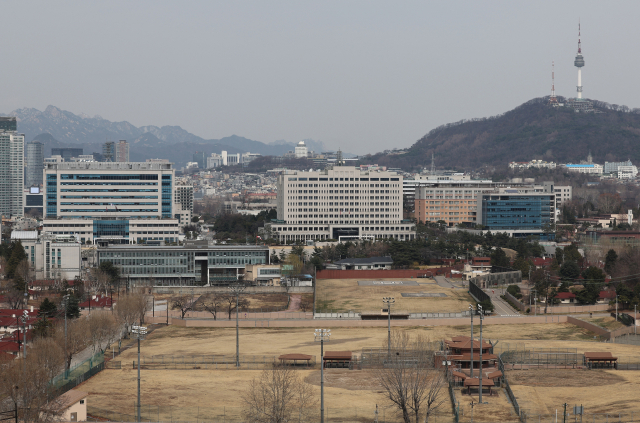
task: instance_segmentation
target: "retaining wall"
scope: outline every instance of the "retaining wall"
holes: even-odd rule
[[[408,269],[382,270],[344,270],[328,269],[317,271],[316,275],[316,279],[371,279],[394,278],[416,278],[423,275],[427,275],[429,277],[440,275],[450,274],[452,267],[443,267],[441,268],[434,268],[422,270]]]

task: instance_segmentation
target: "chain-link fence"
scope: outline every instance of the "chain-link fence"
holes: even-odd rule
[[[140,361],[141,369],[150,370],[205,370],[228,369],[253,370],[261,370],[283,365],[303,368],[316,367],[316,357],[312,356],[308,359],[298,359],[294,360],[289,358],[280,361],[279,356],[257,355],[240,355],[239,360],[240,367],[237,367],[236,355],[177,356],[169,355],[157,355],[149,357],[141,357]],[[137,361],[133,360],[133,369],[137,368]]]
[[[522,421],[528,423],[550,423],[561,422],[600,423],[623,423],[640,422],[640,413],[627,412],[627,411],[619,413],[590,413],[586,412],[583,414],[573,414],[573,409],[567,409],[567,415],[563,415],[564,410],[562,404],[558,408],[558,412],[557,416],[554,414],[531,414],[523,412],[524,416]]]
[[[576,368],[583,365],[584,359],[584,355],[578,353],[576,348],[525,348],[523,344],[517,344],[511,345],[507,343],[499,343],[494,349],[494,353],[500,356],[504,364],[505,370],[516,369],[553,368]]]
[[[243,414],[243,407],[181,407],[146,405],[142,405],[140,409],[140,422],[185,423],[243,423],[247,421]],[[376,421],[380,423],[398,423],[402,422],[401,416],[391,408],[379,407],[377,410],[375,405],[368,407],[334,407],[325,405],[324,414],[325,422],[332,423],[363,423]],[[113,411],[87,405],[87,422],[137,422],[137,408],[135,402],[128,410]],[[293,411],[287,421],[291,423],[315,423],[319,421],[320,413],[319,406],[311,412]],[[455,417],[445,407],[429,417],[429,423],[457,423]]]

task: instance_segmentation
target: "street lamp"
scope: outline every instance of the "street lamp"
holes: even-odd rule
[[[474,340],[473,323],[473,318],[474,310],[473,305],[469,304],[470,315],[471,319],[471,338],[470,343],[471,341],[470,347],[471,345],[470,352],[470,377],[473,378],[473,351],[474,343],[473,345]]]
[[[238,318],[239,312],[238,307],[239,309],[239,296],[245,289],[245,287],[241,285],[234,285],[229,287],[230,291],[236,296],[236,367],[240,367],[239,354],[239,323]]]
[[[388,359],[390,356],[390,349],[391,345],[390,334],[390,329],[391,309],[391,305],[395,303],[395,298],[393,297],[384,297],[382,301],[384,302],[382,303],[387,305],[388,319]]]
[[[138,400],[137,409],[137,422],[141,422],[141,407],[140,400],[141,402],[140,385],[141,378],[140,375],[140,340],[144,338],[147,333],[147,327],[139,326],[132,326],[132,333],[136,334],[137,338],[138,348],[138,360],[137,373],[138,371],[137,380],[137,396]]]
[[[480,354],[479,361],[479,403],[482,404],[482,384],[483,378],[482,361],[483,345],[482,332],[484,315],[482,306],[478,303],[478,308],[480,316],[480,347],[479,356]]]
[[[321,419],[320,423],[324,423],[324,383],[323,370],[324,366],[323,351],[323,343],[330,340],[331,333],[331,329],[315,329],[314,336],[314,340],[321,343],[321,405]]]

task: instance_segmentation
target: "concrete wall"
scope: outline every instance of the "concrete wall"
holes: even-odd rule
[[[239,326],[245,328],[268,327],[302,327],[313,328],[318,326],[318,321],[307,319],[254,320],[248,319],[239,319]],[[484,324],[533,324],[556,323],[567,323],[567,316],[529,316],[525,317],[488,317],[484,318]],[[391,325],[395,327],[408,326],[418,326],[422,327],[433,326],[465,326],[470,324],[470,318],[436,318],[438,319],[404,320],[391,320]],[[333,328],[338,327],[387,327],[388,322],[384,320],[350,320],[328,319],[322,321],[323,327]],[[169,324],[184,327],[235,327],[235,319],[229,320],[184,320],[177,318],[170,319]],[[166,317],[147,317],[148,323],[166,323]]]
[[[160,294],[188,294],[201,295],[209,293],[228,293],[230,288],[224,287],[167,287],[157,286],[153,288],[153,293]],[[264,294],[287,293],[292,294],[309,293],[313,293],[313,287],[288,287],[290,288],[279,286],[247,286],[244,292],[246,294]]]
[[[525,312],[528,307],[526,306],[519,300],[509,293],[505,291],[505,296],[511,303],[517,307],[520,311]]]
[[[273,312],[250,312],[246,313],[241,311],[238,316],[239,320],[263,320],[286,319],[313,319],[313,313],[309,312],[291,312],[287,311]],[[185,320],[196,319],[214,321],[211,313],[207,312],[194,311],[190,311],[185,314]],[[167,319],[167,310],[155,311],[155,320],[151,322],[162,323],[166,323]],[[173,320],[182,320],[180,310],[169,310],[169,321]],[[228,313],[224,311],[217,312],[217,321],[229,320]],[[153,312],[147,312],[146,319],[154,319]],[[232,311],[231,316],[231,320],[235,323],[236,314]]]
[[[576,313],[599,312],[608,311],[610,307],[606,304],[599,304],[597,305],[573,306],[549,306],[547,309],[547,314],[567,314]],[[544,304],[539,304],[539,310],[544,311]]]

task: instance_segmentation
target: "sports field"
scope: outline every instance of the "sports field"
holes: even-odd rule
[[[513,391],[521,407],[531,414],[555,414],[556,408],[561,415],[564,403],[568,403],[568,407],[571,411],[574,405],[584,405],[586,413],[593,413],[600,414],[604,413],[615,414],[616,418],[609,421],[617,421],[617,413],[634,413],[636,417],[640,419],[640,405],[637,400],[637,393],[640,388],[640,371],[592,370],[577,370],[539,369],[522,371],[516,370],[507,372],[507,376]],[[631,421],[627,419],[622,421]]]
[[[416,283],[418,285],[372,285],[366,286],[358,285],[358,279],[317,279],[316,306],[318,312],[327,311],[344,312],[348,311],[363,312],[379,311],[383,308],[382,297],[395,297],[395,303],[392,310],[412,312],[435,313],[453,313],[467,310],[469,303],[474,302],[465,289],[444,288],[437,285],[433,279],[420,278],[406,279],[396,278],[392,279],[374,279],[378,281],[406,281]],[[402,297],[402,293],[444,294],[446,296],[436,297]]]
[[[142,372],[142,401],[163,418],[176,420],[176,416],[162,413],[181,413],[181,419],[191,418],[195,420],[214,413],[229,421],[240,421],[241,395],[253,377],[259,374],[261,370],[225,370],[147,370]],[[537,325],[485,325],[484,337],[506,344],[540,348],[575,348],[579,351],[611,351],[621,356],[637,355],[638,347],[627,345],[596,343],[588,332],[569,324],[541,324]],[[170,326],[157,328],[142,342],[141,353],[147,357],[161,355],[179,357],[230,355],[235,354],[235,329],[219,328],[182,328]],[[328,417],[351,421],[372,421],[375,404],[384,405],[384,400],[372,374],[368,371],[352,371],[345,369],[328,369],[325,390]],[[121,361],[123,369],[103,371],[78,388],[90,392],[90,406],[132,414],[136,389],[136,373],[132,364],[137,358],[137,349],[133,348],[124,352],[116,359]],[[240,329],[240,354],[268,358],[286,353],[299,353],[319,356],[319,344],[314,342],[312,329]],[[363,347],[381,347],[387,336],[386,328],[337,328],[332,331],[331,341],[325,344],[325,351],[338,350],[349,350],[359,353]],[[510,420],[511,410],[502,390],[498,396],[487,398],[490,403],[475,409],[474,421]],[[468,326],[451,327],[408,327],[401,330],[425,333],[432,341],[468,333]],[[552,388],[525,385],[516,376],[518,371],[510,371],[509,376],[525,396],[529,396],[528,389],[550,403],[554,397],[545,390]],[[613,387],[622,389],[626,382],[633,385],[624,396],[631,398],[635,385],[632,375],[638,376],[640,372],[612,372],[625,378],[616,381]],[[317,369],[301,371],[302,377],[319,393],[319,373]],[[464,414],[463,422],[470,419],[469,396],[459,398]],[[574,370],[569,375],[581,378],[600,375],[600,371]],[[616,406],[617,396],[606,395],[599,406],[603,409]],[[451,412],[448,400],[442,411],[446,414],[436,421],[447,422]],[[397,421],[389,417],[392,410],[380,408],[387,421]],[[557,378],[555,383],[559,386],[553,395],[562,393],[562,378]],[[569,398],[575,394],[565,392]],[[520,371],[524,375],[531,371]]]

